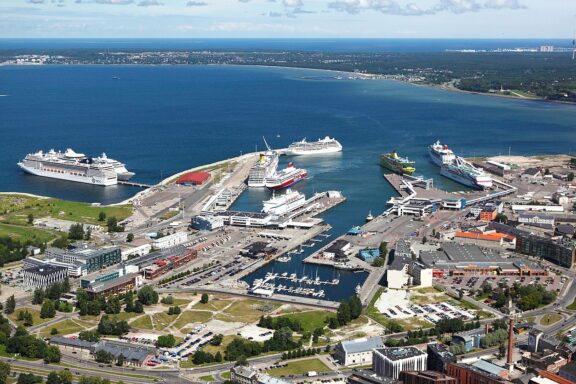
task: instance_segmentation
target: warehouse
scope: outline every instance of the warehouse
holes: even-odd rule
[[[204,172],[190,172],[184,174],[177,179],[176,184],[187,186],[193,186],[202,185],[206,183],[211,177],[210,173]]]

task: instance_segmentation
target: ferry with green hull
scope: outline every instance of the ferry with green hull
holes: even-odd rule
[[[390,170],[395,173],[401,174],[412,175],[416,170],[414,166],[415,162],[399,156],[394,150],[393,152],[380,155],[380,164],[381,166]]]

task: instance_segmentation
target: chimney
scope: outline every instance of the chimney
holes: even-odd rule
[[[489,333],[489,324],[487,323],[485,323],[485,335],[488,335]]]
[[[509,334],[509,341],[508,348],[507,365],[509,369],[509,370],[513,370],[513,352],[514,332],[513,330],[514,326],[514,320],[512,316],[510,317]]]

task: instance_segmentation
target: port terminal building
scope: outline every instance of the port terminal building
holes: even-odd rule
[[[345,366],[364,365],[372,365],[373,350],[385,348],[383,341],[381,337],[376,336],[376,337],[363,338],[346,341],[342,341],[335,346],[335,358],[340,364]]]

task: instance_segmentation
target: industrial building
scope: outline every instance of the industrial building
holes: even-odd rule
[[[259,228],[268,226],[272,224],[273,216],[265,213],[255,212],[224,211],[220,212],[213,212],[209,215],[217,217],[221,217],[225,225],[247,227],[254,227]]]
[[[502,258],[497,250],[488,248],[482,248],[474,244],[462,244],[447,242],[442,244],[441,250],[420,252],[419,258],[425,266],[433,269],[436,276],[447,274],[465,276],[470,274],[479,275],[494,275],[498,274],[507,275],[532,276],[547,275],[548,273],[535,263],[520,259]]]
[[[346,382],[349,384],[401,384],[401,381],[387,377],[382,376],[377,374],[370,370],[366,369],[354,369],[351,375],[348,377]]]
[[[427,362],[427,354],[414,347],[395,347],[397,348],[375,349],[373,357],[372,368],[375,373],[380,375],[397,379],[398,379],[401,371],[422,371],[426,370]]]
[[[454,378],[446,375],[446,374],[434,371],[402,371],[399,377],[400,381],[404,384],[457,384],[457,380]]]
[[[148,266],[144,268],[144,277],[147,279],[154,279],[173,269],[177,268],[197,258],[198,254],[196,250],[186,249],[183,254],[169,256],[165,259],[155,260],[153,264]]]
[[[541,227],[541,228],[552,229],[555,224],[555,220],[554,216],[546,215],[539,213],[521,213],[518,217],[518,222],[522,224]]]
[[[367,365],[372,364],[373,349],[384,348],[384,344],[381,337],[371,337],[369,338],[364,338],[346,341],[342,341],[335,346],[335,358],[340,364],[345,366],[360,365]]]
[[[62,266],[46,265],[37,266],[26,268],[22,270],[23,282],[23,287],[26,289],[34,289],[39,288],[44,290],[53,284],[62,282],[68,277],[68,269]]]
[[[459,384],[501,384],[510,383],[509,381],[495,374],[487,372],[474,366],[462,363],[448,363],[447,373],[450,377],[454,377],[457,380]]]
[[[265,258],[270,256],[274,254],[277,250],[277,249],[273,247],[267,242],[255,242],[240,250],[240,254],[252,258]]]
[[[576,382],[576,361],[573,361],[563,366],[559,369],[558,374],[561,378],[567,379],[573,382]]]
[[[104,340],[97,343],[95,347],[95,353],[101,350],[107,351],[113,355],[116,360],[118,356],[123,355],[125,359],[125,363],[129,365],[139,366],[139,367],[143,366],[146,362],[155,357],[156,351],[156,347],[151,347],[135,345],[130,343],[113,340]]]
[[[455,363],[457,360],[456,356],[450,352],[447,347],[443,344],[435,343],[429,343],[427,346],[427,352],[428,356],[427,365],[427,369],[430,370],[439,372],[446,373],[448,364],[451,363]]]
[[[325,258],[332,259],[336,261],[344,261],[348,260],[346,252],[350,249],[351,245],[348,241],[341,239],[337,239],[339,240],[334,241],[330,246],[323,251],[323,255]]]

